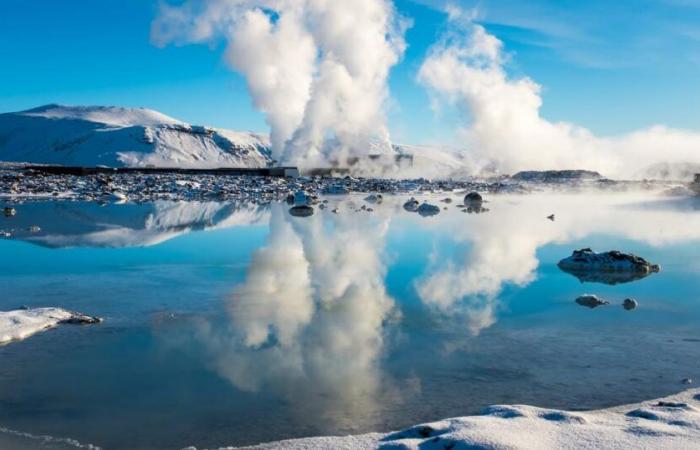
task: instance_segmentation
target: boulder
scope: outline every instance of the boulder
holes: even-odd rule
[[[586,294],[577,298],[576,301],[579,305],[587,307],[592,309],[604,305],[609,305],[609,302],[603,300],[599,298],[595,295],[590,295]]]
[[[575,276],[583,281],[599,282],[612,285],[641,279],[649,275],[660,271],[660,267],[636,255],[623,253],[619,251],[611,251],[598,254],[589,248],[584,248],[573,252],[571,256],[560,261],[557,266],[562,270]]]
[[[425,217],[432,216],[436,215],[440,213],[440,208],[437,206],[430,204],[426,202],[422,204],[418,207],[417,211],[421,216]]]
[[[419,208],[420,204],[415,198],[412,198],[405,203],[404,203],[403,207],[406,211],[413,212],[417,212]]]
[[[308,217],[314,215],[314,208],[308,205],[298,205],[293,207],[289,209],[290,214],[295,217]]]

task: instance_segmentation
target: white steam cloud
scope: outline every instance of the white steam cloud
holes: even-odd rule
[[[348,1],[326,0],[190,0],[179,7],[164,5],[152,28],[152,40],[160,46],[169,43],[210,42],[222,38],[227,41],[226,62],[245,77],[256,108],[263,112],[270,127],[273,156],[280,161],[306,167],[320,167],[337,162],[344,163],[347,158],[392,151],[383,108],[388,96],[387,79],[391,68],[400,60],[405,48],[403,37],[404,25],[390,0],[358,0]]]
[[[300,417],[320,417],[336,425],[353,427],[365,420],[390,396],[393,402],[399,401],[391,381],[381,372],[381,358],[385,349],[386,325],[396,314],[394,301],[387,293],[384,281],[387,271],[383,256],[387,220],[372,220],[358,215],[336,216],[326,221],[320,213],[308,219],[293,219],[279,204],[272,208],[269,245],[254,252],[245,282],[235,288],[227,304],[231,327],[223,330],[205,326],[199,331],[213,357],[217,372],[240,389],[253,392],[264,390],[294,401]]]
[[[501,41],[473,21],[474,14],[453,8],[448,11],[448,30],[438,43],[434,45],[419,71],[418,79],[432,92],[438,105],[442,102],[459,107],[470,122],[458,133],[466,150],[465,163],[473,170],[496,170],[507,172],[522,170],[584,168],[598,170],[609,176],[628,177],[642,177],[647,168],[657,163],[677,164],[700,162],[700,133],[657,126],[612,138],[597,137],[587,129],[569,123],[548,121],[539,115],[542,102],[539,85],[529,78],[510,78],[504,67],[507,58]]]

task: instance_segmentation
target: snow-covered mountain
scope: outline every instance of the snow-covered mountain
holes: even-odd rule
[[[193,168],[242,167],[258,168],[267,166],[271,161],[268,136],[199,126],[193,126],[149,109],[133,109],[114,107],[90,107],[47,105],[34,109],[20,112],[0,114],[0,161],[86,166],[135,167],[170,167]]]

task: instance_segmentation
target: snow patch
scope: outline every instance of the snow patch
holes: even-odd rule
[[[60,324],[87,324],[100,323],[102,319],[92,317],[58,308],[47,308],[25,309],[4,312],[0,312],[0,344],[5,344],[12,341],[25,339],[36,333],[52,328]]]
[[[573,449],[596,448],[617,449],[640,448],[671,449],[700,447],[700,412],[697,408],[700,398],[700,390],[695,389],[660,400],[602,410],[583,412],[572,412],[519,405],[498,405],[487,408],[478,416],[455,418],[415,426],[399,432],[384,434],[375,433],[357,436],[337,437],[323,437],[276,442],[247,448],[254,449],[303,449],[307,450],[324,449],[465,449],[469,448],[488,449],[547,449],[562,448]]]

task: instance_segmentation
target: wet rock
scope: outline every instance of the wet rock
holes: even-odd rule
[[[685,378],[681,380],[681,383],[687,385],[693,384],[693,380],[690,378]]]
[[[599,173],[594,171],[580,170],[549,170],[545,171],[525,171],[519,172],[512,176],[512,180],[533,182],[552,183],[564,183],[573,181],[590,180],[598,180],[602,179],[602,175]]]
[[[582,306],[584,306],[592,309],[604,305],[609,305],[609,302],[603,300],[599,298],[595,295],[584,295],[576,298],[576,303]]]
[[[440,213],[440,208],[437,206],[425,202],[418,207],[417,211],[421,216],[425,217],[434,216]]]
[[[638,304],[639,303],[635,300],[630,298],[624,300],[623,304],[623,308],[626,310],[633,310],[637,308]]]
[[[295,206],[308,206],[310,202],[310,198],[305,192],[301,190],[297,190],[294,194],[287,197],[287,202]]]
[[[42,229],[38,226],[34,225],[30,227],[29,230],[32,233],[39,233],[41,230]]]
[[[16,215],[16,209],[11,207],[5,207],[3,210],[4,216],[7,217],[11,217]]]
[[[481,207],[483,203],[483,197],[477,192],[470,192],[465,196],[464,203],[465,206],[477,207]]]
[[[406,211],[413,212],[417,212],[419,208],[420,204],[415,198],[412,198],[405,203],[404,203],[403,207]]]
[[[482,214],[490,211],[489,210],[489,209],[481,207],[482,206],[470,206],[464,211],[470,214]]]
[[[573,251],[572,256],[561,260],[557,265],[560,269],[575,276],[583,281],[599,282],[612,285],[641,279],[649,275],[660,271],[660,267],[647,261],[641,257],[616,251],[611,251],[603,253],[596,253],[589,248]]]
[[[378,204],[382,203],[384,197],[380,194],[372,194],[370,195],[364,199],[365,201],[371,204]]]
[[[308,205],[298,205],[293,207],[289,209],[290,214],[295,217],[308,217],[314,215],[314,208]]]
[[[71,317],[65,320],[61,321],[61,323],[82,325],[85,324],[96,324],[103,323],[104,319],[97,317],[90,316],[80,313],[74,313]]]
[[[446,198],[440,201],[447,204],[450,204],[454,201],[450,198]]]

